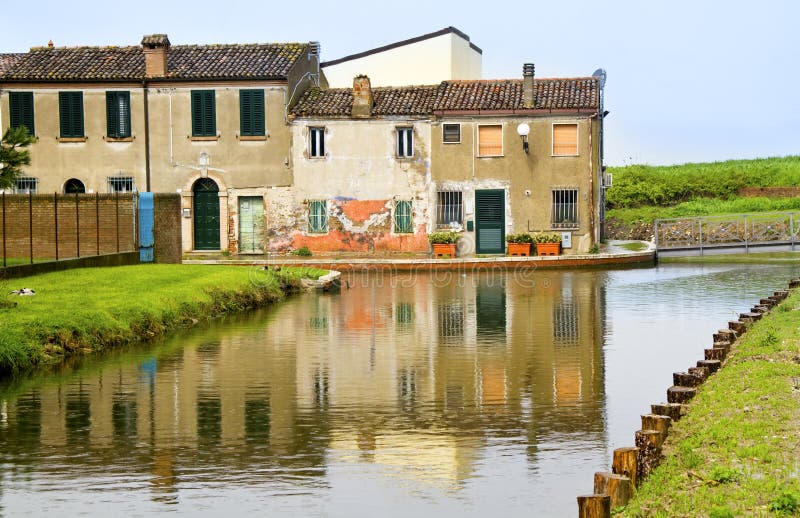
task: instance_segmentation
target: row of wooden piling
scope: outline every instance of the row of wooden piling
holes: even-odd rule
[[[769,297],[761,300],[748,312],[739,314],[739,320],[728,322],[728,328],[714,333],[712,347],[704,350],[704,359],[697,361],[695,366],[688,368],[686,372],[673,373],[673,385],[667,389],[667,402],[651,405],[650,413],[641,416],[641,429],[635,432],[634,447],[625,447],[614,450],[610,472],[595,472],[594,477],[594,494],[577,496],[579,518],[605,518],[611,516],[611,509],[626,505],[642,481],[648,477],[661,461],[661,450],[672,423],[679,420],[687,409],[686,405],[696,394],[698,387],[711,375],[721,368],[736,339],[747,331],[750,326],[786,298],[789,294],[789,290],[779,290]],[[800,288],[800,279],[790,281],[789,289]]]

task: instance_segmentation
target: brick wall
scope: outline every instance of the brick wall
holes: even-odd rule
[[[743,187],[738,190],[739,196],[746,197],[764,197],[775,198],[798,197],[800,196],[800,187]]]
[[[82,194],[78,195],[2,195],[0,202],[0,246],[4,245],[7,258],[29,258],[32,249],[34,260],[53,260],[130,251],[136,250],[134,196],[130,194]]]
[[[176,193],[155,193],[154,198],[154,257],[156,263],[180,263],[182,258],[181,213],[181,196]]]

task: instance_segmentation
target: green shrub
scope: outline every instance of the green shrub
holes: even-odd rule
[[[293,251],[292,250],[292,254],[297,256],[306,257],[312,256],[312,252],[310,251],[308,247],[304,246],[302,247],[297,249]]]
[[[553,232],[548,233],[538,233],[533,236],[533,243],[561,243],[561,235],[557,233]]]
[[[449,231],[441,231],[428,234],[428,239],[431,244],[453,244],[457,242],[460,237],[460,233]]]
[[[740,472],[732,468],[725,466],[714,466],[711,471],[710,477],[709,478],[721,484],[729,483],[737,481],[741,476]]]
[[[714,506],[711,510],[709,514],[709,518],[734,518],[735,516],[732,510],[725,506]]]
[[[529,244],[534,242],[533,236],[527,233],[521,233],[517,234],[506,234],[506,242],[509,243],[525,244]]]
[[[778,514],[791,515],[800,511],[800,494],[794,491],[784,489],[775,496],[769,505],[769,510]]]

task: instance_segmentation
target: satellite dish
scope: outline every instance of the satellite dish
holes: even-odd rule
[[[600,88],[604,88],[606,80],[607,75],[606,71],[602,68],[598,68],[595,72],[593,72],[592,76],[598,78],[599,86]]]

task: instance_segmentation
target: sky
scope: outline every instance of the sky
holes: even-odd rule
[[[521,78],[523,62],[535,63],[537,77],[587,77],[600,67],[606,70],[605,108],[611,112],[606,120],[606,165],[641,163],[659,165],[800,154],[800,2],[793,0],[648,0],[628,1],[604,0],[474,2],[469,0],[337,1],[305,0],[301,2],[239,1],[142,1],[117,4],[96,0],[41,0],[24,9],[9,0],[0,0],[0,52],[23,52],[52,40],[56,46],[97,45],[139,45],[143,34],[166,33],[173,44],[300,42],[321,41],[323,62],[452,26],[467,34],[483,52],[483,78]]]

